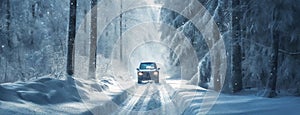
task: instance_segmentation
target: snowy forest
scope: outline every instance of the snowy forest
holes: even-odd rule
[[[21,105],[8,103],[8,102],[21,103],[13,100],[23,100],[39,105],[46,103],[54,104],[74,102],[78,103],[85,102],[89,112],[83,109],[67,111],[76,108],[67,104],[59,105],[67,108],[61,111],[55,107],[47,111],[51,113],[60,112],[64,114],[84,114],[101,114],[101,110],[110,111],[105,114],[123,114],[126,107],[133,109],[124,112],[131,114],[144,114],[155,108],[165,114],[162,110],[175,109],[164,105],[167,101],[157,101],[156,96],[165,99],[162,95],[166,93],[175,99],[184,100],[185,95],[179,95],[183,86],[177,90],[172,84],[173,80],[185,81],[186,85],[201,88],[201,90],[217,92],[222,100],[222,95],[239,96],[252,95],[256,97],[273,98],[290,97],[295,98],[295,106],[299,106],[300,86],[300,2],[296,0],[50,0],[0,0],[0,107],[0,113],[15,113],[11,111],[24,111]],[[155,60],[161,69],[160,75],[163,82],[159,85],[136,85],[136,68],[141,61]],[[144,104],[137,99],[135,106],[125,106],[117,112],[113,111],[113,106],[123,107],[130,96],[143,95],[142,89],[154,92],[158,90],[158,94],[152,92],[146,108],[142,110]],[[103,95],[108,95],[109,99],[116,105],[107,105],[111,108],[101,108],[90,100],[99,100],[94,93],[89,92],[89,88],[95,89]],[[194,112],[190,103],[203,103],[191,100],[179,114],[200,114],[202,110]],[[221,114],[212,110],[218,111],[218,107],[204,110],[205,114]],[[122,84],[120,94],[110,95],[120,84]],[[5,110],[7,105],[12,106],[17,105],[19,109]],[[38,114],[44,114],[43,110],[48,108],[40,107]],[[59,95],[75,95],[71,98],[67,97]],[[49,88],[42,89],[38,85]],[[36,105],[29,104],[30,107],[36,107]],[[36,110],[28,109],[29,113]],[[60,90],[60,85],[66,89]],[[147,101],[147,96],[141,98]],[[139,113],[129,113],[134,110]],[[37,93],[31,93],[37,89]],[[6,97],[12,95],[12,99]],[[57,89],[56,93],[51,92]],[[45,97],[46,101],[42,101]]]

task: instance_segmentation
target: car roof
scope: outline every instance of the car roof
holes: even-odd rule
[[[156,64],[155,62],[141,62],[141,64],[147,63],[151,63]]]

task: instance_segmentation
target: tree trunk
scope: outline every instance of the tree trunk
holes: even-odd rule
[[[232,39],[232,55],[231,59],[232,65],[231,63],[232,77],[232,85],[233,89],[232,90],[233,92],[237,92],[241,91],[243,87],[242,82],[242,74],[241,67],[242,69],[241,60],[241,50],[240,41],[241,35],[240,20],[241,16],[240,9],[240,0],[233,0],[232,3],[233,10],[232,15]]]
[[[94,79],[96,78],[95,72],[96,70],[96,58],[97,42],[97,0],[92,0],[91,3],[91,30],[90,37],[91,35],[90,42],[90,48],[89,65],[89,78]]]
[[[122,0],[121,0],[120,7],[120,61],[124,60],[123,59],[123,51],[122,47],[123,49],[122,36],[122,19],[123,15],[122,11],[123,7],[122,4],[123,6]]]
[[[10,31],[9,33],[10,29],[11,18],[10,5],[10,0],[7,0],[7,5],[6,14],[7,12],[6,21],[6,26],[7,32],[9,35]]]
[[[10,81],[7,79],[9,78],[8,75],[8,70],[7,72],[8,66],[8,61],[6,61],[6,65],[5,69],[6,67],[5,71],[5,75],[4,82]]]
[[[74,73],[74,44],[76,32],[76,12],[77,4],[77,0],[70,0],[70,6],[69,23],[68,40],[68,45],[67,62],[67,74],[69,75],[73,75]]]
[[[221,65],[220,55],[218,54],[220,54],[218,50],[214,50],[216,51],[213,51],[213,55],[215,55],[210,58],[213,58],[214,62],[214,64],[212,64],[214,69],[214,71],[212,71],[212,73],[214,80],[214,90],[219,92],[220,91],[221,91],[222,84],[221,84],[220,69],[219,71],[220,67],[220,66],[217,65]]]
[[[276,90],[277,74],[278,59],[278,55],[279,39],[279,32],[277,31],[273,31],[273,39],[272,48],[273,52],[272,50],[271,61],[270,60],[271,64],[271,69],[270,76],[267,83],[267,87],[264,92],[263,96],[266,97],[273,98],[271,97],[276,97],[277,95]]]
[[[277,77],[277,73],[278,59],[278,55],[279,39],[279,33],[280,32],[276,31],[274,32],[273,33],[273,41],[272,48],[274,51],[273,50],[274,54],[273,56],[272,54],[272,59],[271,63],[272,63],[271,75],[272,79],[271,84],[271,90],[275,92],[276,88]]]
[[[272,50],[273,50],[272,53],[270,63],[271,61],[271,70],[269,79],[268,79],[266,88],[262,96],[272,98],[272,97],[276,97],[277,95],[276,90],[277,74],[278,59],[278,55],[279,39],[279,32],[277,31],[273,31],[273,35]]]
[[[11,22],[11,11],[10,11],[11,9],[10,4],[10,0],[5,1],[7,2],[6,11],[6,30],[7,38],[6,36],[7,45],[9,44],[8,42],[10,38],[11,34],[10,28]],[[3,61],[5,61],[5,67],[4,80],[1,82],[5,82],[9,81],[8,78],[9,78],[8,75],[8,59],[7,61],[4,57]],[[1,47],[0,53],[4,52],[3,48],[5,48],[1,46],[2,48]]]
[[[281,8],[280,5],[278,5],[274,8],[273,15],[273,21],[276,23],[273,26],[272,31],[273,37],[272,48],[271,61],[270,59],[271,67],[270,76],[267,82],[267,86],[263,95],[265,97],[270,97],[268,98],[276,97],[277,95],[276,91],[277,73],[278,59],[279,43],[279,39],[280,35],[278,30],[277,29],[276,24],[278,27],[278,19],[280,15],[278,11]]]

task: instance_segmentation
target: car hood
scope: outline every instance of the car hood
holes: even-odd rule
[[[157,69],[143,69],[139,70],[139,72],[148,72],[157,71]]]

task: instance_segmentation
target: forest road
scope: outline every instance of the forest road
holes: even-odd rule
[[[144,82],[141,84],[137,84],[135,90],[123,103],[118,106],[120,106],[118,110],[117,109],[114,115],[140,115],[144,114],[153,115],[163,115],[167,114],[174,115],[179,114],[177,110],[178,110],[172,99],[172,90],[175,90],[164,81],[162,81],[158,84],[151,81],[148,82]]]

